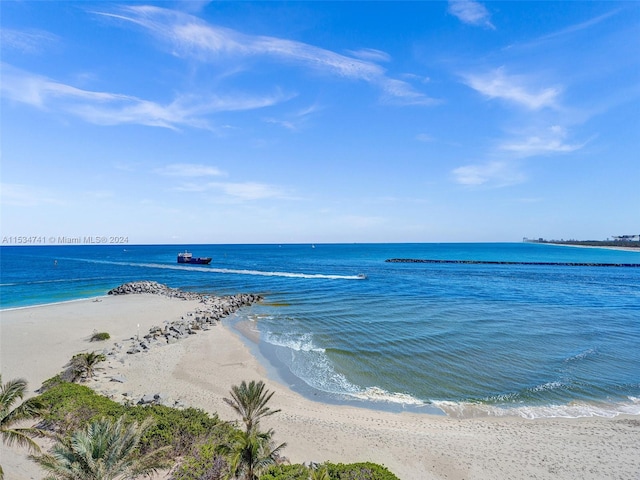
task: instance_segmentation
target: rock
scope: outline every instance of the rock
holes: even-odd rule
[[[146,394],[139,400],[138,404],[143,405],[150,404],[154,403],[155,400],[154,395]]]
[[[117,375],[111,377],[111,381],[114,382],[124,383],[126,382],[126,378],[123,376]]]

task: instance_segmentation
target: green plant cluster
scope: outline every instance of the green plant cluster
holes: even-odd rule
[[[317,478],[323,478],[319,475],[313,475],[325,471],[329,480],[398,480],[400,479],[385,467],[377,464],[368,462],[348,464],[336,464],[328,463],[317,465],[313,468],[298,464],[290,465],[281,465],[270,467],[260,478],[260,480],[307,480]]]
[[[233,445],[234,440],[252,433],[240,430],[230,423],[220,421],[217,415],[210,416],[204,411],[192,408],[177,409],[159,405],[145,406],[133,406],[123,405],[98,394],[86,386],[64,381],[59,375],[45,382],[37,399],[47,410],[42,416],[44,426],[62,433],[77,431],[98,420],[106,418],[114,421],[123,416],[130,422],[143,423],[149,416],[153,421],[151,427],[145,430],[140,442],[140,455],[168,446],[172,447],[166,458],[174,459],[181,457],[180,463],[173,471],[171,480],[225,480],[233,469],[233,458],[225,455],[221,446]],[[309,467],[299,464],[288,465],[277,463],[250,478],[258,480],[400,480],[384,466],[371,463],[339,464],[326,463]],[[259,415],[253,419],[255,426],[256,418],[276,412],[264,407],[271,395],[259,389],[257,398],[260,402]],[[260,434],[271,436],[272,431]]]
[[[141,422],[149,416],[154,420],[153,426],[147,430],[141,440],[141,453],[168,445],[172,446],[174,455],[180,455],[188,452],[194,443],[205,438],[214,441],[221,441],[227,438],[234,429],[230,424],[220,421],[217,415],[210,416],[204,411],[192,408],[176,409],[160,405],[144,406],[125,406],[98,394],[88,387],[74,383],[62,382],[54,385],[39,396],[39,400],[47,407],[48,411],[42,418],[49,427],[59,431],[72,431],[83,427],[89,423],[105,417],[114,420],[124,415],[131,421]]]
[[[107,332],[96,332],[91,336],[90,340],[91,342],[98,341],[103,341],[107,340],[111,338],[109,333]]]

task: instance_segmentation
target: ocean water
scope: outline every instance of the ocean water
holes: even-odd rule
[[[559,263],[640,263],[640,252],[520,243],[493,244],[395,244],[84,246],[1,247],[0,252],[0,307],[6,309],[99,296],[124,282],[151,279],[181,289],[220,294],[247,292],[263,294],[265,302],[246,309],[228,322],[240,332],[251,333],[245,340],[273,376],[309,398],[328,403],[336,402],[397,411],[402,410],[457,416],[515,415],[526,417],[640,415],[640,268],[547,265],[436,263],[387,263],[389,258]],[[197,256],[213,256],[211,266],[177,265],[176,253],[187,249]],[[260,342],[252,341],[258,331]]]

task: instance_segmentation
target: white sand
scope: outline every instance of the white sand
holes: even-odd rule
[[[405,413],[391,413],[353,407],[328,405],[308,400],[266,377],[266,373],[241,340],[225,326],[219,325],[174,344],[156,347],[147,352],[134,355],[121,354],[105,363],[97,381],[88,384],[119,399],[124,391],[139,396],[146,393],[163,393],[171,400],[217,413],[224,420],[235,420],[234,412],[223,401],[231,386],[245,380],[262,379],[275,394],[270,403],[283,411],[264,420],[264,427],[275,428],[277,442],[288,442],[284,453],[292,462],[327,461],[346,463],[368,461],[384,464],[402,480],[457,479],[603,479],[640,480],[640,417],[526,420],[521,418],[462,419]],[[152,325],[177,319],[196,308],[197,303],[148,295],[131,295],[122,297],[104,297],[100,302],[84,301],[1,312],[0,357],[3,380],[24,376],[35,390],[42,381],[58,373],[73,354],[97,349],[136,335],[138,323],[143,336]],[[8,479],[22,480],[42,478],[37,467],[26,460],[24,450],[1,446],[0,459]],[[87,342],[93,330],[110,332],[112,340],[100,344]],[[126,377],[126,383],[111,382],[110,377],[117,374]]]

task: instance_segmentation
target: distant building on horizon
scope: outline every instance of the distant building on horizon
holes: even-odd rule
[[[640,234],[638,235],[630,235],[614,236],[612,237],[614,241],[640,241]]]

